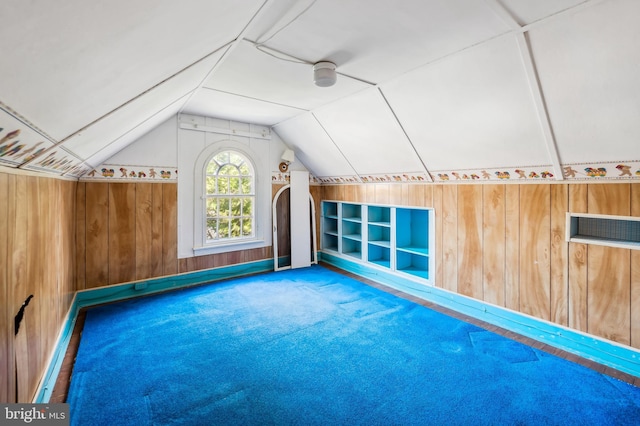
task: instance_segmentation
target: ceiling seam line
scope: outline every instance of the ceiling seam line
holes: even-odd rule
[[[248,31],[252,24],[256,22],[258,17],[267,9],[266,6],[273,0],[265,0],[260,7],[254,14],[249,21],[232,41],[215,50],[212,54],[220,50],[225,47],[227,47],[227,49],[220,58],[206,74],[200,82],[194,89],[179,111],[179,114],[183,112],[184,108],[189,102],[198,90],[202,88],[207,80],[209,79],[222,62],[228,58],[230,53],[242,42],[244,36]]]
[[[360,181],[362,183],[362,179],[360,175],[344,153],[343,152],[320,121],[316,115],[312,112],[311,113],[311,114],[318,124],[320,126],[327,136],[338,150],[342,156],[349,165],[353,171],[354,175],[356,175]]]
[[[378,91],[394,118],[396,122],[402,131],[418,159],[422,165],[426,174],[428,181],[433,183],[433,179],[429,170],[416,148],[414,144],[400,120],[393,108],[380,87],[377,87]]]
[[[311,111],[311,110],[294,106],[276,102],[272,102],[267,100],[244,95],[230,92],[222,90],[206,87],[202,87],[201,90],[208,90],[231,95],[243,98],[262,102],[270,104],[294,109],[299,110],[305,112]],[[197,91],[198,89],[193,90]]]
[[[534,107],[537,113],[538,118],[538,122],[541,128],[548,156],[551,161],[554,168],[556,180],[564,180],[560,159],[551,121],[545,100],[536,66],[526,33],[521,33],[516,38],[522,62],[527,80],[529,84],[529,89],[534,103]]]

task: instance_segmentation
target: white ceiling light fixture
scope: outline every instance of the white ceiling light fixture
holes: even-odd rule
[[[314,71],[314,82],[316,86],[323,87],[328,87],[333,86],[336,82],[337,78],[336,71],[336,66],[334,63],[326,61],[316,62],[313,69]]]

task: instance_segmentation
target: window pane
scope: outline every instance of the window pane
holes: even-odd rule
[[[240,213],[244,216],[252,216],[253,212],[252,205],[252,199],[250,198],[243,198],[242,207],[242,213]]]
[[[213,198],[210,198],[206,200],[206,213],[207,217],[213,217],[217,216],[218,211],[217,206],[217,199]]]
[[[240,184],[240,179],[235,177],[231,177],[233,178],[229,178],[229,193],[232,194],[236,194],[240,193],[240,188],[239,190]]]
[[[250,219],[243,219],[242,224],[242,235],[245,236],[251,236],[252,234],[252,220]]]
[[[229,178],[224,177],[220,177],[217,179],[218,187],[218,193],[221,194],[228,194],[229,192]]]
[[[241,228],[241,219],[237,218],[231,220],[231,237],[239,237],[242,235]]]
[[[252,180],[254,180],[250,177],[243,177],[241,180],[241,193],[244,194],[251,194],[252,192]]]
[[[219,206],[218,215],[221,217],[226,217],[230,216],[230,200],[227,198],[220,198],[219,201]]]
[[[217,238],[216,231],[217,220],[213,219],[207,219],[206,239],[211,240]]]
[[[224,176],[237,176],[239,173],[238,168],[232,165],[226,165],[220,168],[219,175]]]
[[[251,170],[249,166],[245,163],[239,167],[239,168],[241,175],[249,175],[251,174]]]
[[[209,162],[207,166],[206,173],[208,175],[215,175],[219,167],[219,165],[214,161],[216,160],[213,160]]]
[[[214,177],[209,177],[209,175],[206,179],[206,193],[209,194],[215,194],[216,192],[216,178]]]
[[[228,219],[220,219],[219,222],[219,233],[218,238],[228,238],[229,236],[229,224],[230,224]]]
[[[244,158],[238,154],[231,152],[230,155],[229,163],[236,164],[234,165],[239,165],[243,163],[244,162]]]
[[[227,151],[217,154],[214,158],[214,160],[219,164],[225,164],[229,162],[229,152]]]
[[[231,216],[235,216],[236,217],[241,216],[241,199],[239,198],[232,198],[231,201]]]

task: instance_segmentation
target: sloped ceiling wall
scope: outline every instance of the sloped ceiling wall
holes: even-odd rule
[[[9,0],[1,3],[0,49],[4,65],[0,70],[0,163],[80,177],[168,118],[180,112],[271,126],[313,174],[325,182],[438,181],[465,179],[640,179],[640,84],[637,79],[640,2],[633,0],[409,0],[401,2],[362,0],[232,0],[168,2],[151,0],[102,2],[71,0],[59,5],[50,2]],[[337,63],[337,85],[321,89],[312,83],[312,65],[322,59]]]

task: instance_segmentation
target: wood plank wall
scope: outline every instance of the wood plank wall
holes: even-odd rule
[[[492,184],[486,185],[424,184],[394,184],[336,185],[322,187],[322,199],[431,207],[436,210],[436,286],[640,349],[640,251],[565,242],[565,217],[567,211],[640,217],[640,183],[585,183],[581,184]]]
[[[77,282],[76,286],[78,290],[178,273],[177,246],[177,183],[121,183],[79,182],[76,194],[77,215],[76,228]]]
[[[43,372],[48,362],[72,300],[74,289],[74,248],[75,194],[76,182],[0,172],[0,294],[2,310],[0,320],[0,402],[29,402],[33,399]],[[34,295],[26,307],[17,335],[14,335],[14,318],[29,295]]]
[[[177,259],[177,183],[121,183],[79,182],[77,193],[76,249],[77,253],[77,289],[84,289],[173,274],[182,273],[241,263],[273,258],[272,246],[247,250]],[[319,186],[312,186],[310,190],[319,209],[321,193]],[[283,186],[272,184],[272,197]]]

